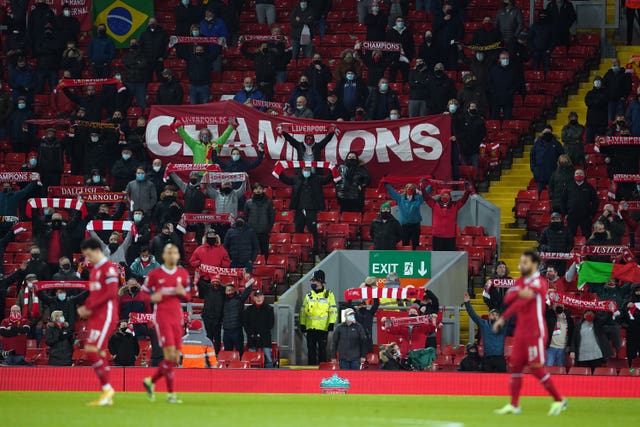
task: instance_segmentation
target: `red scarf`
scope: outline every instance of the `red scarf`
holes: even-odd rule
[[[113,231],[125,231],[132,232],[136,242],[138,237],[136,227],[134,221],[121,221],[99,220],[92,220],[88,222],[86,227],[87,235],[89,231],[106,231],[104,230]]]
[[[327,134],[336,130],[335,125],[317,124],[302,124],[284,123],[280,123],[276,128],[278,133],[303,134],[307,135],[320,134]]]
[[[239,38],[238,43],[238,47],[240,49],[245,42],[266,42],[285,43],[285,48],[287,49],[291,47],[290,42],[288,36],[278,35],[256,35],[246,34],[248,35],[243,35]]]
[[[48,189],[48,197],[62,197],[71,196],[75,197],[90,194],[105,193],[109,191],[109,187],[105,186],[49,186]]]
[[[115,78],[101,78],[99,79],[62,79],[58,85],[53,91],[55,94],[59,90],[64,88],[75,87],[81,87],[101,85],[117,85],[117,93],[127,89],[122,82]]]
[[[227,46],[225,37],[208,37],[202,36],[198,37],[190,36],[178,36],[174,35],[170,37],[168,47],[171,48],[178,44],[210,44],[219,45],[226,49]]]
[[[38,281],[38,289],[39,291],[55,289],[70,289],[89,290],[89,282],[77,280],[78,281]]]
[[[35,172],[21,172],[15,171],[17,172],[0,172],[0,182],[40,182],[40,177],[39,173]]]
[[[401,43],[388,42],[384,41],[362,41],[360,45],[361,50],[375,51],[390,52],[401,52],[403,51]]]
[[[82,193],[81,196],[84,202],[89,203],[116,203],[123,202],[127,199],[127,194],[123,192],[104,192],[100,193]]]
[[[166,166],[163,178],[164,182],[168,181],[169,173],[190,172],[221,172],[220,166],[216,164],[174,164],[170,163]]]
[[[176,227],[180,231],[183,233],[186,233],[186,229],[188,224],[200,223],[223,223],[230,224],[232,217],[228,214],[206,214],[188,213],[184,213],[181,217]]]
[[[39,318],[40,314],[39,307],[39,300],[37,294],[37,286],[33,285],[31,288],[25,284],[24,289],[24,293],[23,306],[24,316],[29,319],[34,319]]]
[[[361,288],[353,288],[345,290],[344,297],[347,301],[358,299],[417,299],[421,300],[424,296],[425,292],[425,288],[389,288],[367,287]]]
[[[569,295],[550,290],[548,297],[549,301],[569,307],[584,310],[607,311],[611,313],[615,313],[618,310],[616,302],[612,300],[597,300],[591,301],[582,299]]]
[[[328,162],[288,161],[282,160],[277,162],[275,166],[273,173],[272,171],[273,176],[279,179],[280,176],[285,169],[295,168],[299,168],[308,167],[322,169],[326,168],[331,171],[334,182],[338,182],[342,179],[337,168],[333,163]]]
[[[33,209],[55,208],[60,209],[72,209],[80,211],[83,219],[88,213],[85,205],[83,201],[78,199],[62,198],[33,198],[28,201],[25,212],[27,217],[31,218]]]

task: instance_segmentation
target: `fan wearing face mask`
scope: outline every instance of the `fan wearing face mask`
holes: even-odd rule
[[[230,181],[226,181],[221,184],[219,190],[213,183],[206,186],[205,192],[206,196],[214,200],[215,202],[216,213],[221,214],[229,214],[236,216],[238,212],[238,204],[239,200],[246,192],[248,177],[245,180],[241,182],[238,188],[234,189],[234,183]]]
[[[83,304],[89,294],[89,290],[83,290],[79,293],[73,294],[73,290],[69,289],[60,288],[55,290],[53,294],[49,293],[53,291],[39,291],[38,294],[39,301],[47,308],[49,312],[60,311],[69,327],[74,331],[76,320],[76,311],[77,307]],[[66,257],[64,262],[70,266],[71,264]],[[77,276],[70,280],[80,280]]]
[[[608,340],[603,329],[604,325],[600,317],[592,310],[588,310],[583,313],[582,319],[577,322],[571,345],[570,357],[577,366],[591,368],[592,370],[602,365],[612,354],[612,350]]]
[[[402,228],[399,222],[391,213],[391,207],[389,202],[385,202],[380,207],[380,215],[374,219],[370,227],[370,232],[371,240],[373,241],[375,250],[395,250],[397,245],[402,239]]]
[[[175,225],[179,222],[184,210],[183,205],[178,200],[177,196],[178,196],[176,187],[172,185],[166,185],[160,196],[160,198],[153,211],[152,219],[157,229],[161,228],[163,224],[170,222]]]
[[[558,162],[559,157],[564,154],[564,149],[555,136],[550,125],[546,125],[541,134],[535,141],[530,154],[530,168],[532,172],[538,188],[538,195],[547,188],[549,182]]]
[[[539,240],[539,250],[546,252],[568,253],[572,249],[574,244],[573,239],[568,229],[564,224],[564,220],[562,216],[558,211],[551,214],[549,225],[541,232]],[[560,260],[549,260],[545,263],[549,266],[553,266],[560,275],[564,274],[566,270],[566,261]]]
[[[315,136],[310,134],[304,136],[303,142],[300,141],[287,132],[282,132],[282,135],[287,143],[291,145],[296,150],[299,161],[322,161],[322,152],[329,143],[337,131],[335,125],[332,125],[329,133],[322,138],[319,142],[316,142]]]
[[[413,34],[407,25],[403,17],[406,13],[401,16],[397,16],[394,23],[390,23],[391,28],[387,31],[385,41],[402,44],[402,53],[398,52],[394,52],[390,53],[391,60],[391,64],[389,68],[389,81],[392,83],[396,82],[398,72],[400,72],[404,83],[408,81],[409,65],[415,53],[415,43],[413,38]]]
[[[415,184],[407,184],[404,189],[404,194],[397,192],[391,185],[387,183],[386,188],[388,195],[397,203],[398,209],[398,220],[402,227],[402,245],[407,246],[411,243],[414,249],[419,245],[420,229],[422,218],[420,211],[421,206],[424,201],[423,196],[417,192],[417,188]]]
[[[216,229],[209,228],[206,233],[205,238],[202,245],[198,246],[194,251],[189,261],[190,265],[195,268],[202,264],[219,267],[229,267],[231,262],[227,251],[221,243],[221,240]]]
[[[609,98],[604,86],[602,77],[598,75],[593,79],[593,89],[588,92],[585,96],[585,103],[587,107],[586,124],[586,137],[585,144],[594,144],[596,136],[605,134],[608,123],[608,112]]]
[[[567,225],[572,240],[577,234],[577,229],[580,228],[583,236],[590,236],[591,232],[592,219],[598,211],[599,207],[599,200],[596,191],[593,186],[586,181],[585,173],[583,169],[577,169],[574,173],[574,180],[566,189],[562,197],[562,213],[566,215]]]
[[[193,164],[204,164],[209,163],[207,160],[207,155],[210,150],[214,149],[218,146],[225,144],[231,134],[239,124],[235,118],[229,118],[229,124],[224,132],[217,140],[212,141],[212,133],[207,127],[199,130],[197,139],[194,138],[185,130],[184,125],[180,120],[175,120],[171,127],[172,129],[176,130],[185,143],[193,151]]]
[[[130,181],[136,178],[136,170],[140,164],[139,160],[134,158],[131,148],[127,145],[124,145],[121,149],[121,157],[113,163],[111,170],[111,174],[114,178],[113,191],[119,192],[124,190]]]
[[[226,232],[224,239],[224,246],[228,253],[231,260],[231,268],[244,268],[249,272],[253,271],[253,264],[257,257],[259,250],[259,242],[255,230],[249,225],[248,225],[244,216],[238,216],[235,221],[234,225]]]
[[[432,209],[433,251],[456,251],[456,246],[455,242],[457,219],[457,215],[459,211],[464,205],[473,192],[469,183],[465,183],[465,189],[464,193],[460,199],[453,201],[450,190],[444,190],[440,192],[440,196],[438,200],[434,199],[431,195],[428,187],[423,189],[422,192],[426,204]]]
[[[41,181],[44,187],[60,185],[62,173],[64,169],[63,150],[61,142],[56,136],[56,130],[53,128],[48,128],[45,135],[40,142],[36,162],[39,162],[38,169],[40,173]]]
[[[54,211],[49,208],[45,212],[44,216],[34,214],[32,219],[34,239],[42,250],[32,250],[32,259],[39,261],[43,261],[47,264],[48,272],[46,278],[41,276],[41,272],[37,272],[40,280],[45,280],[58,271],[59,265],[59,261],[61,257],[71,257],[73,253],[73,246],[71,242],[71,230],[74,230],[81,220],[81,214],[72,213],[68,224],[64,219],[61,212]]]
[[[133,240],[133,233],[129,231],[123,240],[120,233],[114,231],[110,236],[107,244],[106,245],[94,231],[88,231],[91,237],[99,241],[103,252],[107,258],[116,264],[121,264],[126,265],[126,253]]]
[[[230,158],[227,162],[220,159],[216,150],[212,150],[210,160],[211,162],[219,165],[223,171],[231,173],[248,172],[258,167],[261,163],[264,157],[264,149],[262,144],[258,144],[256,148],[257,152],[257,158],[250,160],[243,158],[241,150],[238,148],[232,148],[230,154]],[[240,184],[235,185],[239,186]]]
[[[360,161],[358,154],[352,151],[348,153],[344,163],[338,167],[338,171],[342,179],[336,185],[336,192],[340,208],[340,212],[362,212],[364,207],[364,195],[366,187],[370,184],[371,179],[368,170]]]
[[[605,223],[600,221],[596,221],[593,226],[593,232],[589,238],[586,243],[587,246],[607,246],[614,244],[611,238],[611,234],[606,228]],[[611,262],[611,258],[607,256],[591,256],[587,257],[587,261],[604,262]]]

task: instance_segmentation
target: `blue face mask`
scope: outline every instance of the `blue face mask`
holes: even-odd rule
[[[346,79],[349,81],[353,81],[355,78],[355,74],[346,74]]]
[[[311,172],[309,171],[303,171],[302,174],[304,178],[309,178],[311,176]]]
[[[616,72],[620,70],[620,66],[612,66],[612,71]]]
[[[200,32],[196,30],[195,30],[193,31],[192,32],[192,36],[196,37],[200,36]]]
[[[509,59],[501,59],[500,62],[503,67],[505,67],[509,65]]]
[[[26,104],[22,103],[19,103],[18,105],[18,109],[20,109],[21,110],[26,108]]]
[[[450,105],[449,105],[448,109],[451,114],[452,112],[452,114],[456,112],[458,107],[456,106],[458,105],[452,104]]]
[[[64,301],[66,298],[66,294],[64,293],[59,293],[57,296],[60,301]],[[63,322],[64,322],[64,320],[60,320]]]
[[[388,90],[388,84],[386,83],[381,83],[380,85],[380,89],[381,91],[385,91]]]
[[[240,155],[236,154],[232,154],[234,155],[231,155],[231,159],[235,162],[239,161],[240,159]]]
[[[37,164],[37,159],[33,158],[29,159],[29,164],[32,166],[36,166]]]
[[[396,24],[396,28],[400,30],[404,29],[405,27],[405,26],[404,22],[397,22]]]
[[[93,183],[97,183],[96,184],[100,182],[101,181],[101,177],[98,175],[94,175],[92,178]]]
[[[143,173],[137,173],[136,176],[136,180],[139,181],[143,181],[145,178],[145,174]]]
[[[131,155],[129,154],[122,154],[122,159],[126,161],[130,159],[131,157]]]
[[[65,319],[64,316],[61,316],[58,318],[58,322],[61,323],[65,323]]]
[[[142,214],[134,214],[133,216],[134,222],[140,222],[142,219]]]

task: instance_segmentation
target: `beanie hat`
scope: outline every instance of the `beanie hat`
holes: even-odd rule
[[[384,210],[385,209],[389,209],[389,210],[391,209],[391,205],[390,202],[387,202],[383,203],[380,207],[380,211]]]

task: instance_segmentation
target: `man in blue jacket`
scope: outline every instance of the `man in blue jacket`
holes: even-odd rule
[[[505,338],[509,328],[504,326],[497,334],[493,330],[493,323],[500,317],[500,313],[496,310],[489,311],[489,320],[485,320],[479,317],[473,308],[470,302],[470,295],[465,292],[464,299],[464,304],[468,314],[480,330],[483,347],[483,360],[482,367],[485,372],[507,372],[506,361],[504,354],[504,348]]]
[[[398,193],[390,184],[386,184],[386,188],[389,195],[398,205],[398,220],[402,227],[402,241],[403,246],[408,246],[411,241],[414,251],[419,244],[422,217],[420,211],[421,206],[424,202],[422,195],[417,192],[414,184],[406,184],[404,194]]]
[[[96,78],[106,78],[110,77],[110,65],[115,56],[115,43],[106,35],[106,27],[103,23],[97,26],[97,32],[95,37],[91,41],[88,48],[88,58],[91,64],[93,77]]]
[[[534,179],[538,186],[539,195],[547,186],[551,176],[557,167],[558,157],[564,153],[564,149],[552,132],[552,126],[546,125],[541,134],[534,143],[530,155],[530,168],[533,174]]]

